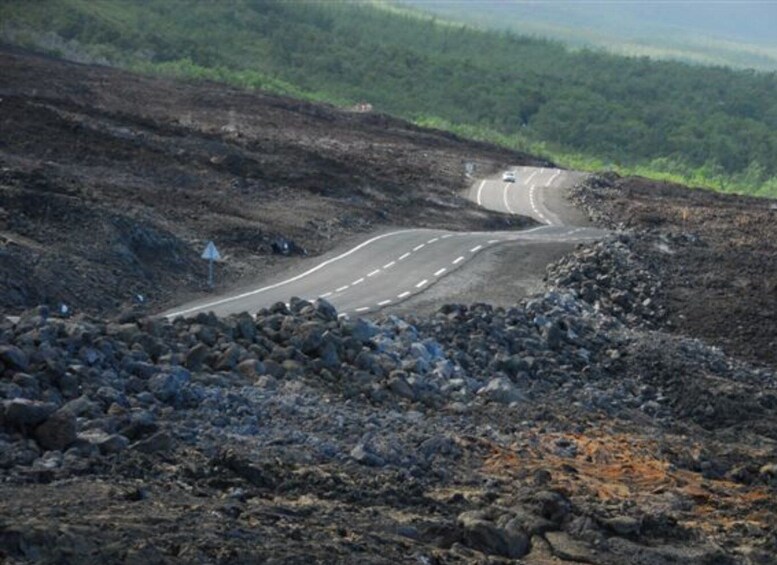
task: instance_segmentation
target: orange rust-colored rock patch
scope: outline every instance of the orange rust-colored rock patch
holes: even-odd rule
[[[765,527],[776,518],[777,496],[764,485],[746,485],[731,480],[706,478],[701,472],[678,468],[669,459],[668,454],[675,456],[682,451],[690,458],[697,457],[701,447],[681,436],[665,435],[659,439],[634,433],[613,432],[607,427],[589,428],[583,433],[552,433],[531,430],[518,442],[505,449],[492,444],[483,464],[486,473],[522,479],[541,469],[551,473],[549,486],[573,499],[593,500],[610,506],[626,504],[643,508],[665,509],[667,497],[685,501],[672,513],[678,524],[710,532],[744,523]]]

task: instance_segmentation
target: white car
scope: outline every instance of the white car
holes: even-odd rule
[[[505,171],[502,176],[502,180],[505,182],[516,182],[516,173],[513,171]]]

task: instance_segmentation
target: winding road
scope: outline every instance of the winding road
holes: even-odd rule
[[[292,277],[272,282],[258,288],[211,298],[184,305],[164,313],[165,317],[190,316],[202,312],[212,311],[221,316],[245,311],[253,312],[293,296],[312,300],[318,297],[324,298],[336,307],[341,316],[368,314],[397,304],[423,292],[445,276],[463,267],[477,254],[496,245],[516,245],[543,242],[581,242],[600,238],[604,231],[570,223],[570,208],[561,195],[561,191],[578,182],[584,174],[554,169],[515,167],[517,182],[506,183],[497,178],[479,180],[467,193],[467,197],[487,209],[532,217],[544,225],[523,231],[485,232],[457,232],[427,229],[406,229],[379,234]]]

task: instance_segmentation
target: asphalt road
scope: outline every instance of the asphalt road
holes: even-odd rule
[[[469,199],[488,209],[513,214],[519,214],[532,217],[540,223],[558,226],[577,223],[569,215],[574,215],[570,205],[560,197],[562,191],[581,181],[586,175],[582,173],[557,169],[529,167],[515,167],[510,169],[516,173],[516,182],[503,182],[500,176],[481,180],[471,187],[467,195]]]
[[[244,311],[253,312],[293,296],[311,300],[321,297],[331,302],[342,315],[363,315],[396,305],[424,291],[449,274],[466,266],[467,262],[479,253],[499,245],[535,245],[541,242],[578,242],[600,238],[603,232],[594,228],[565,224],[565,208],[558,192],[579,180],[580,174],[553,169],[523,168],[516,168],[517,183],[503,183],[500,178],[481,180],[469,192],[469,197],[483,206],[494,210],[531,216],[545,225],[518,232],[451,232],[442,230],[408,229],[380,234],[348,250],[328,258],[300,273],[277,281],[270,281],[258,288],[197,301],[164,313],[166,317],[187,316],[210,310],[222,316]]]

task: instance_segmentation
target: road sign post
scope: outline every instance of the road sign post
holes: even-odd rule
[[[208,284],[210,289],[214,288],[214,262],[221,259],[220,254],[215,245],[213,241],[209,241],[201,257],[209,261],[209,267]]]

